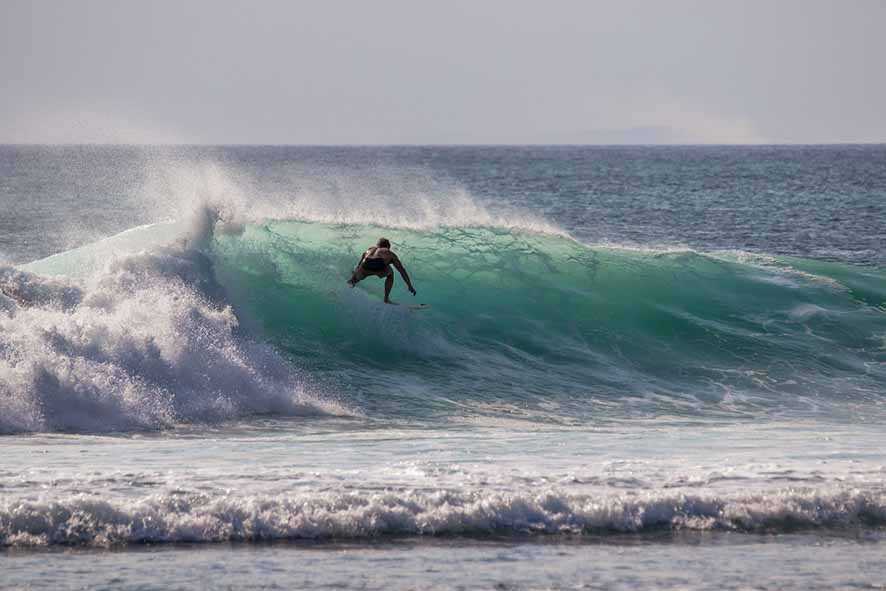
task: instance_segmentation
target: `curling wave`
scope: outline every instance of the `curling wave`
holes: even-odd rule
[[[585,245],[563,236],[497,227],[465,226],[415,230],[285,220],[246,226],[241,234],[216,235],[210,247],[217,274],[242,319],[305,369],[349,392],[362,406],[384,415],[408,413],[417,416],[489,413],[563,422],[583,422],[590,417],[674,414],[773,415],[868,413],[882,406],[886,389],[886,275],[879,271],[829,263],[737,253],[699,253],[689,250],[639,250]],[[380,305],[382,282],[370,277],[351,291],[343,283],[360,252],[380,234],[389,234],[419,288],[417,300],[395,287],[395,299],[431,304],[421,312]]]

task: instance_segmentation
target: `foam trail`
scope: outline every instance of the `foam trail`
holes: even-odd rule
[[[886,495],[881,491],[839,490],[828,492],[773,491],[749,496],[706,496],[652,491],[632,496],[602,496],[572,495],[552,490],[538,492],[516,491],[507,493],[463,492],[321,492],[287,496],[248,496],[201,494],[159,495],[130,500],[76,496],[55,500],[0,500],[0,546],[103,546],[150,543],[211,542],[344,538],[352,539],[409,535],[569,535],[688,530],[720,530],[772,533],[820,528],[836,529],[886,525]]]

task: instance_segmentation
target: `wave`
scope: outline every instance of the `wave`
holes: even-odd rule
[[[0,431],[122,431],[165,428],[180,422],[209,422],[257,414],[329,413],[430,420],[486,416],[571,424],[609,418],[673,415],[714,417],[823,415],[871,418],[884,409],[886,386],[886,274],[878,269],[738,252],[702,253],[687,249],[585,245],[528,217],[495,215],[454,200],[455,214],[419,199],[416,223],[355,223],[359,212],[344,215],[333,206],[322,211],[309,202],[296,208],[297,219],[271,219],[265,210],[242,216],[235,207],[201,206],[183,221],[152,224],[20,267],[0,268]],[[429,309],[418,312],[380,304],[382,282],[370,277],[352,291],[344,282],[361,251],[383,234],[391,238]],[[400,283],[394,299],[405,297]]]
[[[314,539],[360,539],[388,536],[428,535],[496,536],[620,534],[686,530],[697,531],[715,530],[774,533],[820,528],[882,527],[886,522],[886,495],[881,491],[852,490],[825,492],[787,490],[740,496],[689,495],[670,492],[650,492],[628,496],[574,495],[556,491],[498,493],[476,492],[320,492],[286,496],[248,496],[200,494],[169,494],[129,500],[108,500],[84,495],[58,500],[32,500],[0,501],[0,546],[102,546],[153,543],[256,541]]]

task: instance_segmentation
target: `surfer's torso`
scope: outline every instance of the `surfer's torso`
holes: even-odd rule
[[[365,260],[376,259],[382,259],[387,264],[391,264],[393,258],[393,254],[389,248],[372,246],[365,253]]]
[[[362,266],[365,271],[372,273],[376,273],[389,271],[389,265],[392,263],[394,256],[390,249],[383,247],[374,247],[369,248],[364,254]]]

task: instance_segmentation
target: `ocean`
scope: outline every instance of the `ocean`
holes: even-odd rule
[[[886,145],[833,146],[570,147],[0,146],[0,589],[338,588],[361,589],[886,589]],[[345,283],[362,252],[382,236],[389,238],[418,290],[414,298],[397,275],[390,307],[382,304],[383,281],[370,277],[352,289]]]

